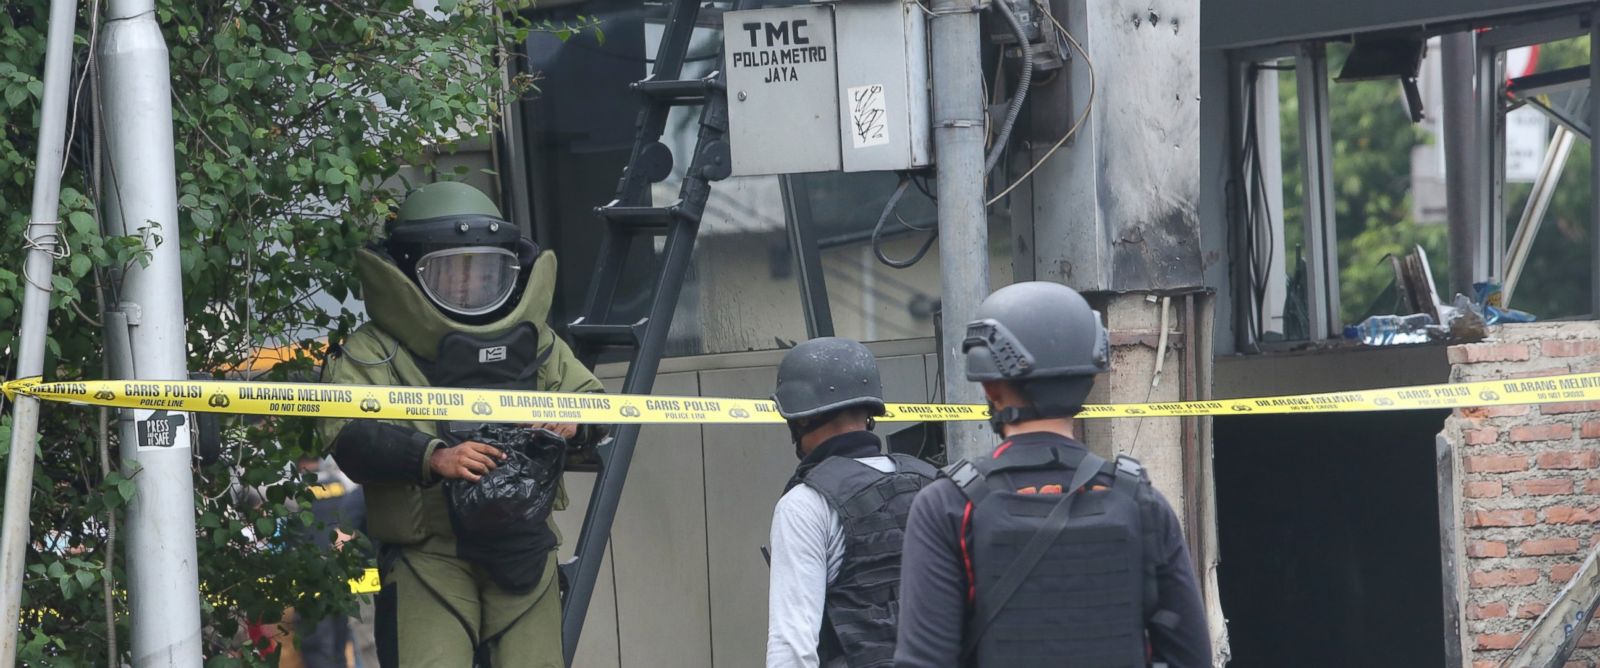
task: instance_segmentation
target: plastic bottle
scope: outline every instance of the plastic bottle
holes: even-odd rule
[[[1358,325],[1346,327],[1345,338],[1357,339],[1370,346],[1381,346],[1425,342],[1431,339],[1427,328],[1434,323],[1431,315],[1423,313],[1405,316],[1387,315],[1379,315],[1371,316]]]

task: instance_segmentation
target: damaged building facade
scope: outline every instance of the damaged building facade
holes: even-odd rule
[[[928,237],[938,203],[929,172],[860,171],[737,176],[713,184],[653,391],[663,394],[766,398],[784,348],[823,333],[865,340],[879,357],[889,401],[942,401],[939,260],[943,252],[985,253],[990,288],[1025,280],[1056,280],[1085,292],[1108,319],[1114,363],[1090,401],[1131,403],[1298,394],[1600,370],[1596,242],[1587,91],[1593,4],[1540,0],[1368,0],[1312,6],[1256,0],[1056,0],[1046,4],[1079,45],[1036,77],[1010,147],[991,176],[987,249],[947,249]],[[1142,460],[1183,521],[1200,574],[1220,666],[1489,666],[1505,658],[1591,551],[1600,519],[1600,408],[1586,403],[1351,414],[1086,420],[1084,440],[1101,455],[1128,454]],[[795,464],[787,433],[779,426],[647,426],[641,435],[576,656],[577,666],[748,666],[763,662],[768,571],[761,555],[773,506]],[[638,109],[628,87],[648,74],[666,22],[659,5],[600,1],[542,4],[539,16],[598,18],[607,39],[530,37],[524,52],[545,93],[522,102],[491,151],[440,159],[493,164],[496,174],[474,176],[563,261],[553,317],[562,324],[579,315],[604,238],[592,209],[613,199],[634,138]],[[1423,302],[1474,294],[1474,283],[1500,283],[1502,304],[1563,322],[1490,326],[1482,339],[1371,347],[1345,338],[1345,329],[1374,314],[1409,314]],[[622,320],[649,309],[652,271],[667,249],[659,242],[635,246],[613,310]],[[944,440],[937,425],[880,426],[891,448],[945,464]],[[703,19],[689,46],[685,77],[713,73],[723,25],[715,15]],[[997,114],[1015,84],[1015,66],[985,42],[986,83]],[[571,554],[594,473],[568,473],[572,505],[558,517]],[[693,152],[699,111],[674,110],[662,142],[680,157]],[[676,160],[650,189],[657,206],[673,201],[688,165]],[[1393,268],[1389,255],[1431,265],[1433,290]],[[597,372],[618,391],[627,364],[602,358]],[[1600,636],[1589,636],[1573,660],[1595,666]],[[872,234],[896,189],[905,190],[880,238]]]
[[[1316,5],[1219,0],[1203,4],[1201,214],[1209,286],[1217,288],[1215,395],[1277,394],[1583,373],[1597,369],[1600,213],[1593,205],[1596,152],[1590,151],[1593,7],[1592,3],[1483,1],[1362,2]],[[1354,415],[1215,419],[1214,442],[1222,601],[1236,665],[1501,665],[1582,566],[1596,543],[1600,432],[1593,403],[1553,404]],[[1481,284],[1498,285],[1501,308],[1531,309],[1550,324],[1492,325],[1483,339],[1374,349],[1329,343],[1369,314],[1410,314],[1419,306],[1492,292]],[[1390,256],[1431,259],[1437,297],[1415,298],[1429,287],[1404,280]],[[1537,637],[1557,642],[1584,631],[1588,611],[1546,622]],[[1595,666],[1600,636],[1590,630],[1567,665]]]

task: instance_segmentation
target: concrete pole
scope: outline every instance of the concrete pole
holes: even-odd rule
[[[982,299],[988,295],[988,241],[985,199],[983,89],[980,52],[979,5],[976,0],[933,0],[930,19],[933,137],[937,162],[936,185],[939,198],[937,216],[940,249],[943,379],[946,403],[984,403],[979,386],[966,380],[961,346],[967,326]],[[946,428],[949,461],[987,454],[998,440],[979,422],[950,422]]]
[[[133,263],[121,280],[120,302],[113,308],[125,319],[134,377],[143,380],[179,380],[187,378],[168,52],[155,17],[154,0],[110,0],[99,53],[109,180],[104,207],[109,233],[142,235],[150,260],[144,265]],[[124,410],[118,423],[124,474],[133,480],[137,490],[127,510],[127,564],[134,666],[200,667],[202,663],[191,454],[186,415],[145,410]],[[119,320],[107,317],[108,326]]]
[[[1476,148],[1474,114],[1474,86],[1477,59],[1474,34],[1469,31],[1444,35],[1441,39],[1442,133],[1446,170],[1447,215],[1449,230],[1449,293],[1472,294],[1472,284],[1476,278],[1473,271],[1479,218],[1476,208],[1478,184],[1474,180],[1478,173],[1475,164],[1480,151]]]
[[[53,262],[59,225],[59,194],[64,151],[73,38],[77,4],[72,0],[52,0],[48,22],[42,102],[30,222],[26,233],[30,247],[24,265],[25,280],[19,343],[17,377],[22,378],[43,375]],[[39,412],[39,400],[19,395],[14,400],[12,431],[7,465],[3,521],[0,525],[0,621],[0,666],[11,667],[15,662],[25,557],[29,541],[31,493]]]

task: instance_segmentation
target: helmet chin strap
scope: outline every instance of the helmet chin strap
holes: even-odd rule
[[[990,416],[989,420],[991,427],[997,435],[1003,435],[1003,429],[1004,425],[1038,420],[1060,418],[1073,418],[1081,411],[1081,407],[1073,406],[1046,404],[1037,404],[1026,406],[1011,406],[997,411],[991,401],[989,404]]]

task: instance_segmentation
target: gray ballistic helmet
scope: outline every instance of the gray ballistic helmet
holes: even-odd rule
[[[968,324],[962,347],[965,356],[966,378],[971,381],[1004,381],[1017,383],[1034,406],[1033,410],[1005,411],[1016,415],[998,416],[1004,422],[1075,414],[1087,396],[1095,375],[1109,371],[1109,340],[1099,315],[1077,291],[1058,283],[1035,281],[1014,284],[995,291],[980,304],[974,320]]]
[[[854,340],[832,337],[821,337],[798,344],[785,355],[778,368],[776,389],[771,399],[777,404],[779,414],[787,420],[803,419],[853,407],[863,407],[874,417],[885,413],[879,371],[874,356],[864,345]]]

